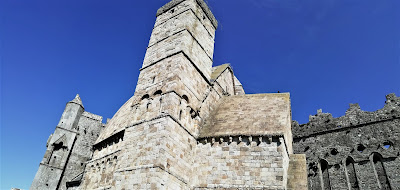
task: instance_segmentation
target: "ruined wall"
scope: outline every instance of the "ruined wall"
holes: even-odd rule
[[[179,189],[188,189],[191,180],[194,148],[196,144],[195,136],[199,135],[199,124],[201,120],[199,113],[200,108],[212,88],[209,78],[211,71],[215,27],[204,12],[205,7],[194,0],[173,1],[160,9],[150,40],[138,81],[134,96],[128,100],[108,123],[96,143],[93,158],[88,164],[91,169],[85,174],[83,188],[90,189],[102,189],[112,187],[118,189],[160,188]],[[114,160],[111,165],[106,164]],[[120,140],[112,140],[116,138]]]
[[[346,111],[346,115],[338,118],[333,118],[331,114],[323,113],[320,111],[314,116],[310,116],[310,120],[308,124],[299,125],[295,122],[293,127],[294,143],[294,152],[306,154],[307,158],[308,176],[308,181],[309,189],[400,189],[400,160],[399,156],[400,130],[400,98],[391,93],[387,98],[385,106],[381,109],[374,112],[370,112],[362,111],[357,104],[351,104],[349,109]]]
[[[196,141],[175,119],[168,115],[164,115],[146,122],[141,122],[127,128],[123,137],[123,141],[119,140],[112,145],[101,149],[100,152],[106,150],[113,149],[116,151],[110,151],[102,157],[95,158],[89,162],[88,167],[91,168],[87,173],[84,188],[89,189],[106,188],[111,186],[119,189],[124,188],[139,187],[146,183],[148,186],[164,184],[165,188],[173,188],[177,185],[174,182],[181,184],[182,188],[187,187],[191,178],[193,159],[193,150],[196,145]],[[139,178],[134,176],[141,173],[146,173]],[[173,180],[171,181],[163,179],[166,177]],[[162,179],[152,179],[158,176]]]

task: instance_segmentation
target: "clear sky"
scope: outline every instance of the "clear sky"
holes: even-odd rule
[[[0,0],[1,72],[1,189],[9,189],[13,187],[28,189],[34,177],[45,151],[47,138],[54,130],[67,102],[73,99],[78,92],[81,96],[86,111],[101,115],[105,118],[111,118],[121,105],[132,96],[155,19],[156,10],[169,0],[122,0],[118,1],[92,0],[34,0]],[[332,113],[336,117],[344,115],[349,103],[359,103],[362,110],[373,111],[383,107],[386,94],[393,93],[400,94],[400,0],[209,0],[210,7],[219,22],[219,27],[216,33],[214,61],[214,65],[230,63],[247,93],[291,92],[293,118],[301,123],[307,122],[309,114],[315,114],[317,109]]]

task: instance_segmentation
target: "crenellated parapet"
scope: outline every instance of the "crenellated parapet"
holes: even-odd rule
[[[308,123],[299,125],[297,121],[293,121],[292,125],[293,137],[298,138],[316,135],[326,133],[345,130],[349,128],[356,128],[375,123],[380,122],[388,121],[400,118],[400,97],[398,97],[394,94],[390,94],[386,96],[386,102],[383,108],[373,112],[363,111],[358,104],[350,104],[349,108],[346,112],[345,115],[337,118],[332,117],[331,113],[323,113],[319,109],[316,115],[310,115]]]
[[[361,110],[359,104],[351,104],[345,115],[341,117],[335,118],[329,113],[322,113],[321,109],[315,116],[310,116],[310,122],[300,125],[295,120],[292,124],[293,138],[293,147],[294,153],[300,154],[306,154],[308,175],[308,185],[310,189],[343,189],[350,186],[354,189],[394,189],[400,186],[399,170],[400,166],[400,151],[399,147],[400,141],[400,98],[392,94],[386,95],[386,103],[383,108],[373,112],[369,112]]]

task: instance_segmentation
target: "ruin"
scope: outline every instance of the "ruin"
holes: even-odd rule
[[[399,99],[393,95],[388,96],[386,107],[374,114],[373,120],[358,119],[358,116],[369,118],[368,113],[360,111],[353,106],[343,118],[333,118],[327,114],[319,113],[311,118],[310,124],[300,125],[291,119],[290,93],[246,94],[229,63],[213,67],[214,38],[218,23],[205,2],[201,0],[172,0],[157,11],[157,16],[144,59],[134,94],[115,114],[107,123],[102,124],[102,117],[86,111],[78,94],[72,101],[68,102],[54,133],[49,138],[46,151],[30,189],[50,190],[57,189],[201,189],[263,189],[284,190],[327,189],[374,189],[374,187],[394,189],[399,185],[398,154]],[[372,151],[373,140],[364,143],[365,138],[354,139],[351,143],[360,144],[350,155],[349,145],[337,144],[339,138],[345,138],[340,133],[348,133],[357,136],[361,127],[371,129],[363,131],[373,137],[382,149]],[[371,179],[367,182],[361,177],[360,170],[371,169],[367,176]],[[374,136],[376,125],[383,125],[385,133]]]
[[[345,115],[334,119],[330,113],[323,113],[319,109],[317,114],[310,117],[308,123],[300,125],[294,121],[292,126],[294,142],[293,147],[295,153],[307,154],[308,182],[309,189],[349,189],[353,190],[374,189],[384,189],[391,190],[400,189],[400,168],[399,149],[398,145],[400,142],[400,97],[396,97],[393,93],[386,96],[386,103],[382,109],[373,112],[361,111],[359,104],[351,104]]]

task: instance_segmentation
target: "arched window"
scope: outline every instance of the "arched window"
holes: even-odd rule
[[[185,95],[183,95],[182,98],[186,100],[187,103],[189,103],[189,98]]]
[[[354,166],[354,160],[350,157],[349,156],[346,160],[346,166],[347,174],[351,190],[359,190],[358,179],[357,181],[356,172]]]
[[[386,172],[384,166],[382,162],[382,157],[381,155],[377,153],[373,153],[373,157],[372,158],[374,166],[374,168],[376,172],[378,179],[377,178],[378,184],[379,184],[381,189],[390,190],[391,190],[388,178],[387,177]]]
[[[146,94],[142,96],[141,100],[148,99],[150,97],[148,96],[150,95]]]
[[[152,95],[161,95],[162,94],[162,90],[158,90]]]
[[[322,159],[320,162],[321,171],[322,179],[321,188],[324,190],[331,190],[329,175],[329,170],[328,172],[329,166],[327,161]]]

